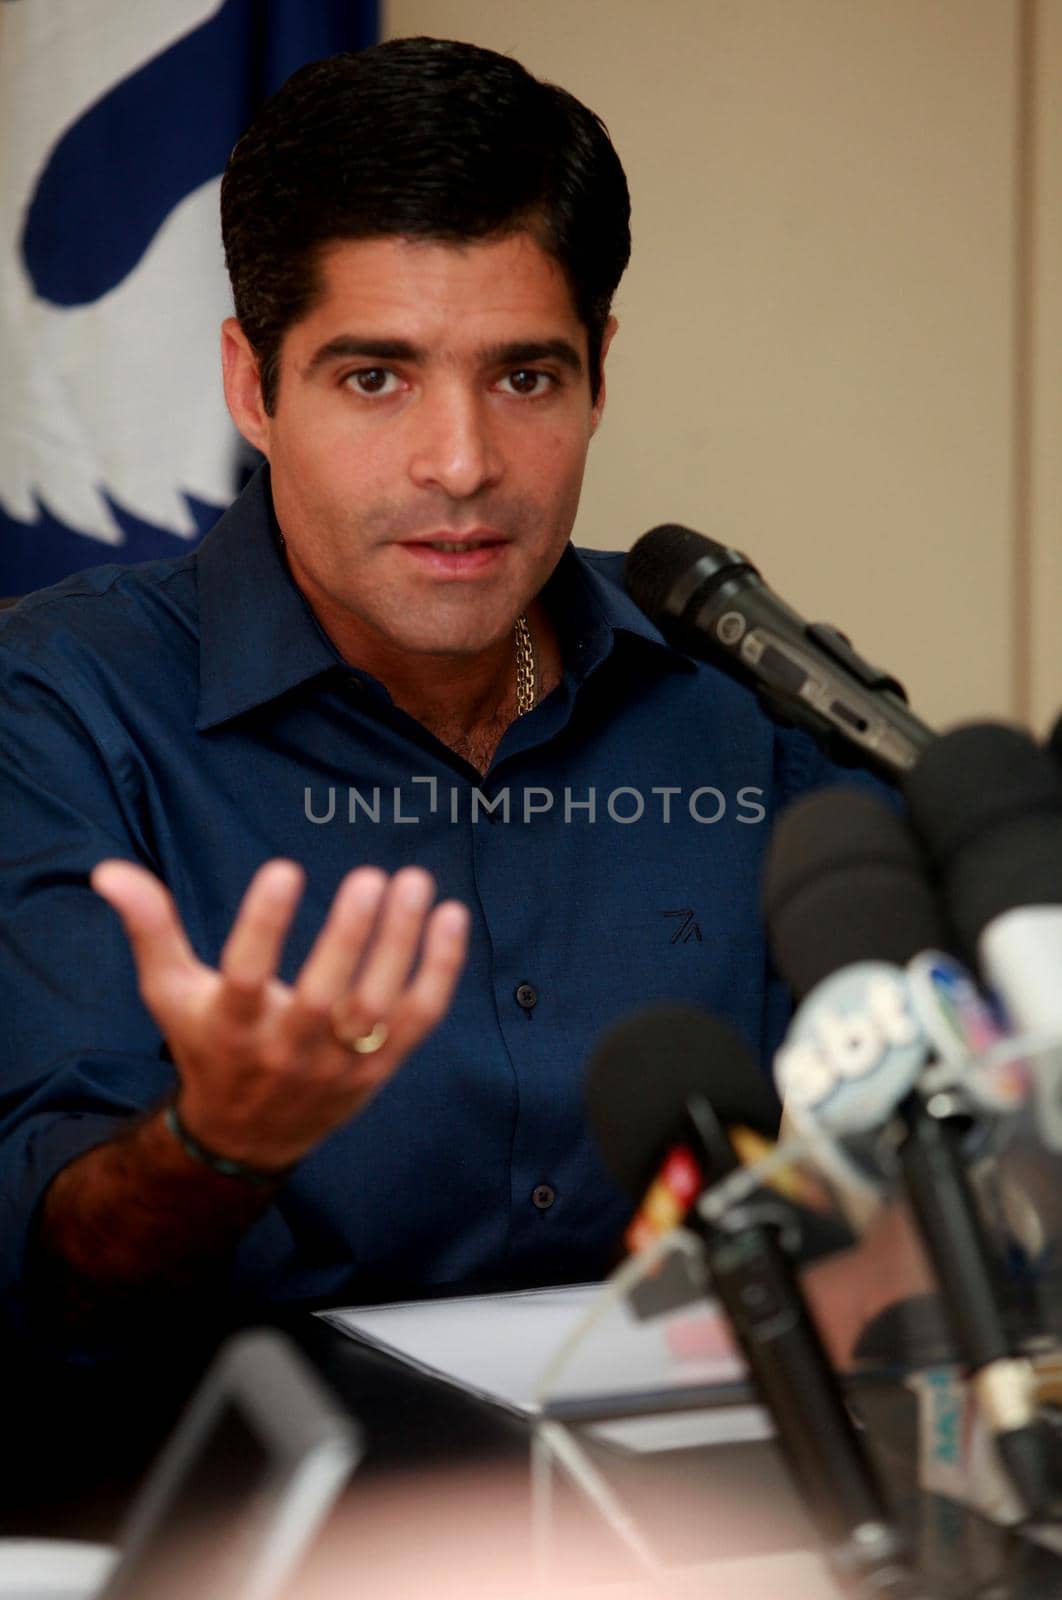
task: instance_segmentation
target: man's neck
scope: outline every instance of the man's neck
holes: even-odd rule
[[[352,644],[342,624],[347,618],[329,619],[327,608],[310,601],[322,625],[347,663],[371,673],[387,690],[393,702],[481,773],[485,773],[506,730],[519,714],[517,686],[517,644],[515,626],[486,649],[472,654],[421,654],[391,646],[384,640],[374,640],[370,649],[363,640]],[[532,601],[526,612],[535,664],[535,700],[542,699],[559,683],[563,670],[559,641],[544,609],[538,601]]]
[[[403,657],[396,670],[384,681],[394,701],[482,774],[488,770],[500,741],[519,713],[517,685],[517,647],[515,629],[481,657]],[[562,666],[559,644],[544,609],[534,601],[526,612],[535,660],[535,699],[540,700],[560,682]]]

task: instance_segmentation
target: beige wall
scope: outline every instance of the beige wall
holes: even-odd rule
[[[560,81],[604,116],[627,168],[633,195],[634,258],[616,302],[622,328],[611,356],[607,422],[596,440],[577,535],[584,543],[624,547],[654,522],[676,518],[746,549],[775,588],[808,614],[829,619],[907,682],[914,706],[934,723],[985,713],[1048,717],[1062,704],[1062,652],[1048,623],[1062,579],[1057,523],[1062,500],[1057,451],[1062,405],[1058,358],[1062,292],[1030,294],[1051,248],[1056,275],[1062,268],[1058,106],[1062,96],[1062,0],[924,0],[584,0],[388,0],[387,32],[459,36],[517,55],[534,72]],[[1051,195],[1051,242],[1027,228],[1026,201]],[[1056,142],[1051,162],[1039,162],[1036,196],[1028,184],[1031,148],[1049,132]],[[1055,36],[1054,65],[1021,49],[1030,30]],[[1032,362],[1033,331],[1054,339]],[[1029,90],[1047,78],[1035,107]]]
[[[1041,0],[1035,14],[1036,42],[1029,70],[1030,133],[1028,170],[1030,191],[1028,341],[1028,606],[1030,702],[1037,725],[1046,729],[1062,710],[1062,355],[1062,0]]]

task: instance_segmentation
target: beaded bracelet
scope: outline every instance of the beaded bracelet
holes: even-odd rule
[[[174,1102],[170,1102],[164,1112],[164,1123],[187,1155],[202,1165],[226,1177],[259,1187],[272,1187],[285,1179],[293,1169],[292,1165],[271,1171],[254,1168],[239,1161],[215,1153],[200,1143],[185,1127],[181,1120]]]

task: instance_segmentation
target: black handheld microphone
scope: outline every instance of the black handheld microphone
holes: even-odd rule
[[[934,733],[907,708],[903,689],[896,679],[863,660],[836,629],[821,623],[809,624],[768,588],[747,556],[677,524],[664,524],[643,535],[629,551],[625,568],[626,589],[637,604],[674,645],[692,655],[710,660],[756,689],[767,710],[781,720],[795,722],[813,734],[835,759],[868,766],[894,782],[911,767]]]
[[[941,918],[911,831],[884,799],[865,791],[837,787],[806,796],[783,816],[770,844],[765,885],[768,926],[779,971],[803,999],[777,1062],[779,1075],[824,1124],[846,1133],[883,1129],[895,1119],[903,1127],[898,1150],[901,1172],[924,1247],[939,1281],[955,1344],[971,1375],[1004,1464],[1030,1512],[1043,1513],[1053,1503],[1049,1441],[1038,1419],[1029,1365],[1017,1355],[1005,1322],[1000,1282],[964,1162],[960,1128],[948,1114],[934,1116],[918,1091],[918,1079],[935,1054],[911,1002],[903,963],[941,944]]]
[[[686,1224],[702,1238],[712,1285],[730,1320],[758,1392],[770,1412],[797,1488],[832,1552],[835,1567],[858,1587],[872,1584],[875,1593],[897,1593],[909,1580],[899,1561],[900,1548],[875,1475],[852,1420],[779,1235],[777,1218],[751,1201],[709,1223],[693,1205]],[[675,1144],[686,1146],[707,1184],[722,1178],[737,1164],[725,1127],[735,1122],[773,1132],[779,1106],[746,1046],[725,1026],[693,1008],[662,1007],[633,1016],[606,1033],[587,1066],[586,1097],[589,1119],[608,1167],[633,1200],[639,1201]]]

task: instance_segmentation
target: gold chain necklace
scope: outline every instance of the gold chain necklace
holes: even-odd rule
[[[532,710],[536,702],[537,684],[537,662],[530,629],[526,614],[520,614],[516,619],[514,627],[516,654],[516,715],[521,716]]]

